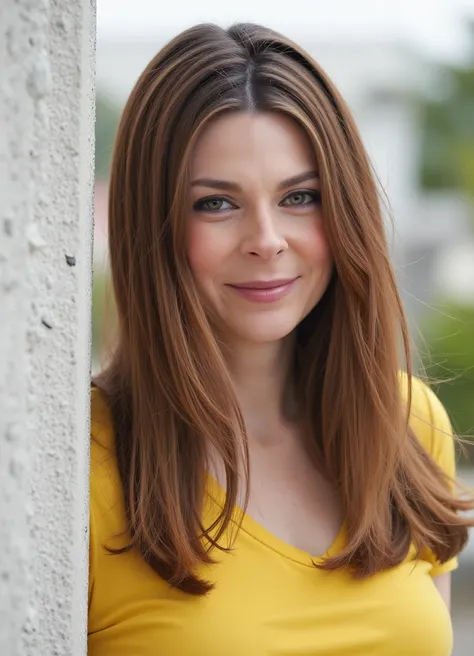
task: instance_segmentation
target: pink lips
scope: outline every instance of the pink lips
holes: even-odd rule
[[[267,303],[279,300],[288,294],[292,289],[299,277],[289,279],[282,279],[266,281],[252,281],[227,285],[241,296],[250,301]]]

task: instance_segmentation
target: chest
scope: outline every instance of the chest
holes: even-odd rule
[[[265,449],[252,448],[250,455],[250,492],[245,515],[256,523],[267,536],[271,536],[313,556],[320,556],[326,553],[340,532],[343,521],[343,516],[340,499],[334,487],[316,468],[311,462],[308,456],[296,441],[286,440]],[[238,501],[241,508],[243,504],[244,490],[241,489]],[[218,474],[220,486],[224,487],[225,483]]]
[[[293,559],[291,553],[277,552],[277,545],[265,545],[245,527],[239,534],[234,551],[219,555],[217,563],[202,573],[215,582],[215,589],[205,598],[195,598],[171,589],[133,559],[133,553],[109,560],[94,593],[93,620],[90,624],[89,651],[90,656],[151,656],[158,652],[177,656],[302,656],[398,656],[402,654],[421,656],[449,656],[452,648],[452,633],[449,615],[429,575],[429,563],[408,561],[393,569],[364,581],[355,581],[346,572],[326,573]]]

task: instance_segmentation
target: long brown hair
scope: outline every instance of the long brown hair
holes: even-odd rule
[[[409,343],[404,315],[389,258],[377,191],[367,157],[348,108],[326,74],[300,47],[270,29],[242,23],[226,31],[214,25],[201,25],[181,33],[153,58],[138,80],[124,109],[116,140],[111,171],[109,206],[109,243],[113,284],[120,330],[112,360],[96,381],[106,392],[112,413],[131,544],[161,577],[190,594],[205,594],[213,585],[198,577],[199,564],[213,562],[208,544],[223,548],[218,542],[231,519],[239,484],[239,463],[246,444],[245,428],[225,363],[197,293],[185,253],[185,210],[190,152],[203,127],[216,116],[229,111],[282,112],[303,126],[316,151],[322,188],[322,208],[335,267],[334,276],[321,302],[297,328],[294,365],[296,369],[301,417],[312,436],[314,454],[341,494],[349,538],[345,551],[323,563],[326,569],[349,567],[362,578],[402,562],[411,544],[430,547],[441,562],[457,554],[466,542],[468,519],[456,514],[471,504],[452,495],[448,481],[408,428],[411,397]],[[206,482],[207,455],[211,446],[225,465],[227,493],[225,506],[213,527],[202,525],[201,514]],[[401,397],[399,372],[402,365],[407,371],[408,403]]]

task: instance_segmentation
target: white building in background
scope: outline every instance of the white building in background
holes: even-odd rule
[[[456,272],[450,265],[449,252],[468,240],[468,206],[458,196],[421,193],[418,184],[421,133],[416,98],[431,90],[436,83],[436,68],[417,53],[396,42],[310,42],[301,40],[301,44],[312,54],[334,81],[352,110],[379,180],[389,201],[394,230],[389,227],[389,235],[405,305],[412,326],[418,323],[423,308],[436,297],[439,291],[462,286],[466,297],[465,280],[474,278],[473,266],[466,257],[466,271],[459,261]],[[97,52],[97,88],[123,103],[139,75],[148,62],[173,34],[159,35],[154,41],[99,41]],[[474,283],[471,290],[474,303]]]

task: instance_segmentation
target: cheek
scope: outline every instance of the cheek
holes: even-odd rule
[[[330,270],[332,267],[332,255],[326,232],[324,221],[319,220],[310,226],[301,237],[300,244],[300,250],[306,262],[311,266],[322,266],[326,265]]]
[[[198,283],[205,284],[207,280],[212,279],[219,276],[222,272],[223,267],[226,260],[227,252],[225,241],[219,231],[217,226],[199,222],[191,221],[188,228],[187,241],[187,253],[188,261],[195,279]]]

